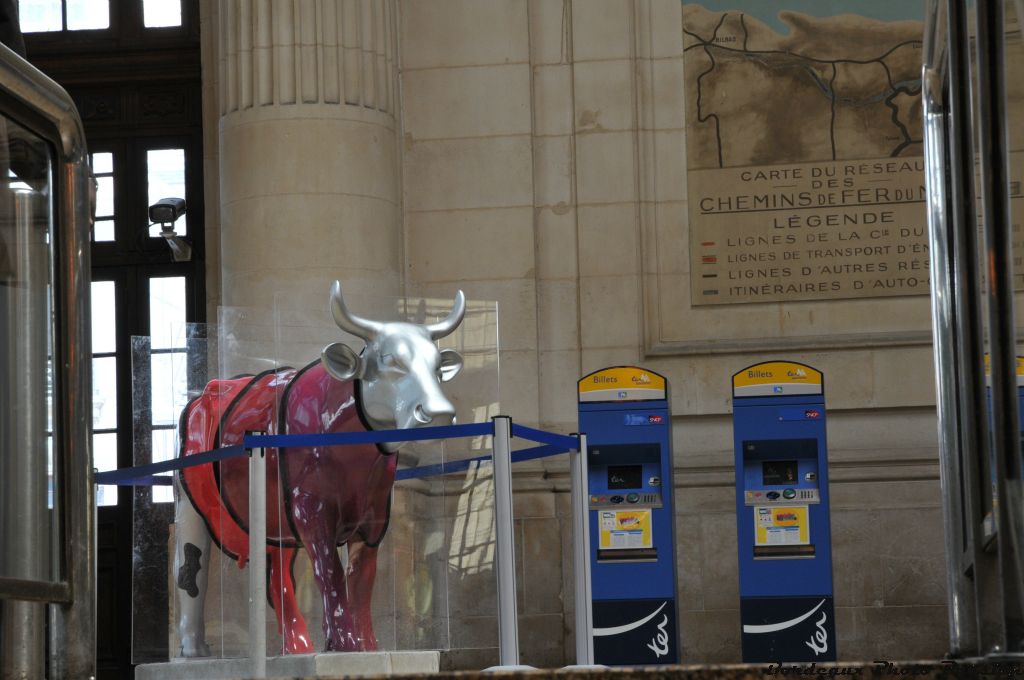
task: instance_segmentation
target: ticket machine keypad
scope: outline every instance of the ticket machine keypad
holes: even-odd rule
[[[745,505],[751,506],[758,505],[787,504],[797,503],[806,504],[820,504],[820,495],[818,488],[788,488],[781,490],[774,490],[754,489],[745,491]]]
[[[649,508],[658,508],[662,507],[662,497],[660,492],[643,492],[639,493],[617,494],[603,494],[591,495],[590,500],[590,507],[593,509],[628,506],[633,506]]]

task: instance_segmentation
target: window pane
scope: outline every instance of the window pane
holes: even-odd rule
[[[91,285],[91,295],[92,349],[93,353],[104,353],[116,351],[115,293],[115,285],[113,281],[94,281]]]
[[[180,0],[143,0],[144,18],[144,26],[148,28],[177,26],[181,26],[181,4]]]
[[[163,429],[152,431],[152,459],[153,463],[176,458],[178,451],[178,437],[175,429]],[[173,487],[167,486],[153,486],[152,491],[152,502],[156,503],[173,502]]]
[[[94,467],[99,471],[105,471],[117,469],[117,434],[113,433],[93,434]],[[96,489],[96,501],[98,506],[117,505],[118,487],[114,485],[98,485]]]
[[[176,425],[180,414],[187,401],[186,351],[178,352],[152,355],[151,360],[152,372],[151,376],[152,392],[152,425]]]
[[[20,0],[19,4],[20,24],[23,33],[37,32],[62,31],[61,0]]]
[[[91,164],[94,175],[104,174],[113,172],[113,154],[110,152],[98,152],[92,154],[92,160]]]
[[[93,358],[93,428],[97,430],[117,428],[117,390],[116,357]]]
[[[174,197],[188,199],[185,193],[185,157],[183,149],[161,149],[147,151],[148,205],[152,205],[162,198]],[[175,224],[175,231],[180,237],[187,234],[187,218],[184,214]],[[150,228],[150,237],[160,237],[160,225],[155,225]]]
[[[150,332],[152,349],[184,348],[186,343],[185,292],[185,277],[180,277],[150,278]]]
[[[97,196],[96,215],[98,218],[103,217],[110,217],[114,215],[114,178],[111,176],[96,178],[97,184]]]
[[[67,0],[67,30],[76,30],[104,29],[109,27],[109,0]]]
[[[107,220],[99,220],[94,224],[93,231],[93,241],[98,242],[107,242],[115,240],[115,231],[114,222],[111,218]]]

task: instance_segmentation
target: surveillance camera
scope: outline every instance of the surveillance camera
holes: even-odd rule
[[[184,199],[171,197],[161,199],[149,207],[149,218],[152,223],[159,223],[161,227],[160,235],[165,239],[172,252],[172,256],[175,262],[191,260],[191,247],[189,243],[175,233],[174,224],[186,211],[186,204]]]
[[[184,199],[180,198],[164,198],[149,207],[149,218],[151,222],[163,224],[172,224],[186,212],[186,204]]]

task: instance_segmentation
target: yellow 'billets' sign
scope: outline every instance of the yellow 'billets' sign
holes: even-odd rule
[[[787,396],[794,395],[823,395],[823,377],[821,372],[809,366],[793,362],[773,361],[752,365],[733,375],[733,397]]]
[[[643,368],[627,366],[605,368],[585,376],[578,381],[579,402],[603,402],[661,400],[666,399],[666,381],[663,376]]]

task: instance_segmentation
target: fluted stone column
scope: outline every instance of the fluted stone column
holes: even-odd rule
[[[398,295],[401,248],[396,123],[396,58],[395,5],[393,0],[219,0],[217,19],[218,49],[221,266],[222,305],[270,307],[277,291],[293,296],[303,306],[326,304],[327,282],[339,277],[353,294]]]

